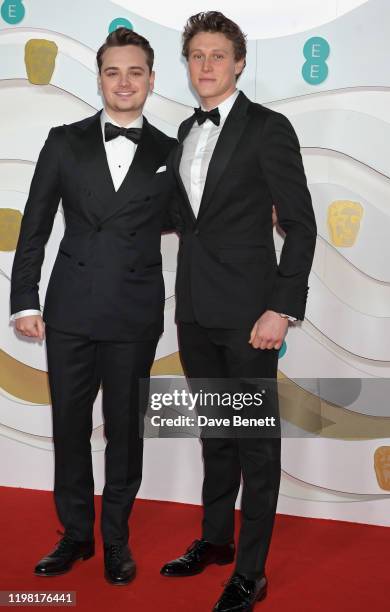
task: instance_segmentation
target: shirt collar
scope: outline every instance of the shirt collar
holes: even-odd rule
[[[221,123],[222,122],[226,119],[236,100],[240,92],[237,88],[232,94],[221,103],[218,106],[219,111],[221,119]],[[207,110],[205,109],[202,107],[203,110]],[[210,109],[208,110],[212,110],[214,109]]]
[[[103,109],[100,117],[102,130],[104,135],[104,126],[106,122],[109,122],[119,127],[121,127],[114,119],[112,119],[105,109]],[[122,127],[128,128],[132,127],[135,128],[142,128],[143,124],[143,116],[142,114],[138,117],[132,122]]]

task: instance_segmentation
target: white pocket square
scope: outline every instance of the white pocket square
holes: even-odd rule
[[[156,172],[156,173],[165,172],[166,170],[166,165],[159,167]]]

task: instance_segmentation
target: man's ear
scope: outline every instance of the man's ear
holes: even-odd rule
[[[153,70],[150,75],[149,84],[150,82],[149,88],[149,92],[152,93],[154,89],[155,77],[155,73]]]
[[[245,58],[242,58],[242,59],[236,62],[235,65],[235,74],[236,76],[242,73],[243,70],[245,66],[245,62],[246,64]]]

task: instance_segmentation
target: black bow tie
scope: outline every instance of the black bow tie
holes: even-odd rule
[[[119,136],[123,136],[130,140],[137,145],[140,142],[142,130],[141,128],[130,128],[120,127],[115,125],[111,123],[106,122],[104,127],[105,141],[107,142]]]
[[[213,122],[216,126],[220,126],[220,113],[218,108],[214,108],[213,110],[209,111],[205,111],[200,108],[194,108],[195,112],[195,118],[199,125],[201,125],[208,119]]]

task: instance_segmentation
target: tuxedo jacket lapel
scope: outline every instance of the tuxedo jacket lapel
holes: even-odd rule
[[[114,215],[124,207],[130,204],[132,199],[137,198],[139,193],[144,189],[149,186],[151,178],[160,162],[158,144],[153,137],[148,122],[144,116],[141,140],[137,147],[134,157],[127,174],[115,195],[115,198],[111,205],[106,208],[101,221],[105,221]]]
[[[240,139],[249,119],[247,112],[249,105],[249,100],[241,91],[226,119],[212,155],[209,166],[198,215],[197,220],[199,220],[205,212],[212,198],[214,192]]]
[[[101,110],[91,118],[91,120],[87,126],[82,128],[76,127],[72,128],[72,145],[79,163],[79,171],[82,185],[84,190],[91,191],[95,197],[90,199],[93,214],[103,222],[114,215],[131,201],[141,190],[147,186],[151,175],[159,162],[157,145],[154,140],[148,122],[144,116],[141,140],[137,147],[134,157],[127,174],[118,190],[116,192],[111,176],[104,145],[100,119]]]
[[[181,192],[190,216],[194,224],[196,222],[196,218],[193,211],[188,195],[180,175],[180,164],[182,156],[183,150],[183,142],[186,137],[191,129],[195,121],[195,115],[193,115],[190,117],[181,124],[178,135],[179,145],[176,147],[173,158],[173,167],[176,178],[179,188]]]
[[[71,130],[71,144],[76,156],[81,185],[84,190],[93,193],[96,197],[88,199],[94,206],[93,212],[95,216],[100,214],[104,206],[114,198],[116,193],[112,180],[107,160],[102,134],[100,118],[101,110],[91,118],[87,126],[80,127],[75,125]],[[98,210],[96,210],[96,198],[98,198],[99,204]]]
[[[186,189],[181,178],[179,169],[183,150],[183,144],[180,143],[177,147],[174,153],[173,162],[174,171],[179,188],[186,206],[188,212],[193,223],[197,222],[193,211]]]

